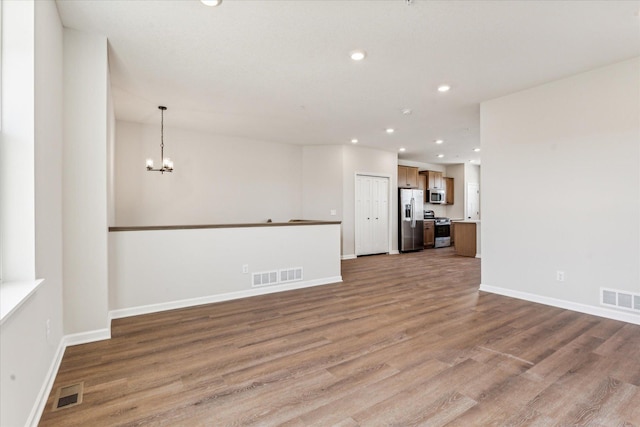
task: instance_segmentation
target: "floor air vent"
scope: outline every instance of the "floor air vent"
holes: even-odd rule
[[[607,288],[601,288],[601,304],[607,306],[640,312],[640,294],[630,293],[632,292],[618,290]]]
[[[55,411],[62,409],[67,408],[81,404],[83,399],[83,390],[84,382],[64,387],[60,387],[57,391],[55,396],[52,410]]]

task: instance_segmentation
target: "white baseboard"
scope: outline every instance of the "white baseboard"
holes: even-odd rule
[[[41,388],[34,405],[25,425],[35,427],[38,425],[54,383],[65,351],[68,346],[83,344],[112,338],[109,327],[104,329],[67,335],[62,337],[48,371],[44,382]]]
[[[400,254],[399,250],[393,250],[389,252],[389,255],[396,255]]]
[[[144,306],[110,311],[108,320],[137,315],[218,302],[284,291],[342,282],[341,276],[320,279],[297,283],[260,288],[205,297]],[[43,384],[27,421],[26,426],[37,426],[40,420],[57,375],[66,347],[98,341],[112,338],[110,328],[67,335],[62,337]]]
[[[481,258],[481,254],[477,254],[476,253],[475,258]]]
[[[35,427],[38,425],[54,383],[66,348],[65,339],[63,336],[59,344],[44,381],[36,399],[35,403],[25,425]]]
[[[111,319],[115,319],[146,314],[201,305],[261,295],[322,285],[342,282],[342,276],[331,277],[302,282],[249,289],[245,290],[201,297],[148,305],[114,310],[109,313]]]
[[[486,292],[505,296],[556,307],[570,310],[592,315],[639,325],[640,325],[640,315],[629,313],[621,312],[603,307],[592,306],[583,304],[524,292],[481,284],[479,290]]]
[[[70,346],[89,343],[97,341],[105,340],[111,338],[111,333],[110,328],[101,329],[92,331],[85,332],[66,335],[63,339],[66,346]]]

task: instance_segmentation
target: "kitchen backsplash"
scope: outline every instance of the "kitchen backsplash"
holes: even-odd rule
[[[446,205],[438,204],[425,203],[424,206],[424,210],[433,210],[435,214],[436,217],[446,217],[447,215],[446,209]]]

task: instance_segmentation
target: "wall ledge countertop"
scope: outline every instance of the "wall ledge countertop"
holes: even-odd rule
[[[213,228],[240,228],[263,227],[296,226],[319,225],[332,225],[341,224],[341,221],[304,220],[300,219],[293,219],[287,222],[271,222],[249,223],[227,224],[214,224],[192,225],[147,226],[125,226],[109,227],[109,232],[130,231],[145,231],[168,230],[210,229]]]

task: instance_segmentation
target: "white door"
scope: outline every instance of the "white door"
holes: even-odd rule
[[[356,255],[364,255],[389,252],[389,235],[388,231],[389,223],[389,208],[388,204],[389,194],[389,178],[361,175],[356,176],[355,237],[355,251]]]
[[[466,215],[467,219],[474,220],[479,220],[480,218],[479,212],[480,208],[479,193],[479,183],[467,183],[467,206]]]
[[[388,204],[389,182],[388,178],[374,178],[372,188],[372,218],[376,218],[372,220],[372,253],[384,253],[388,252],[389,243],[388,238],[388,216],[389,208]]]

